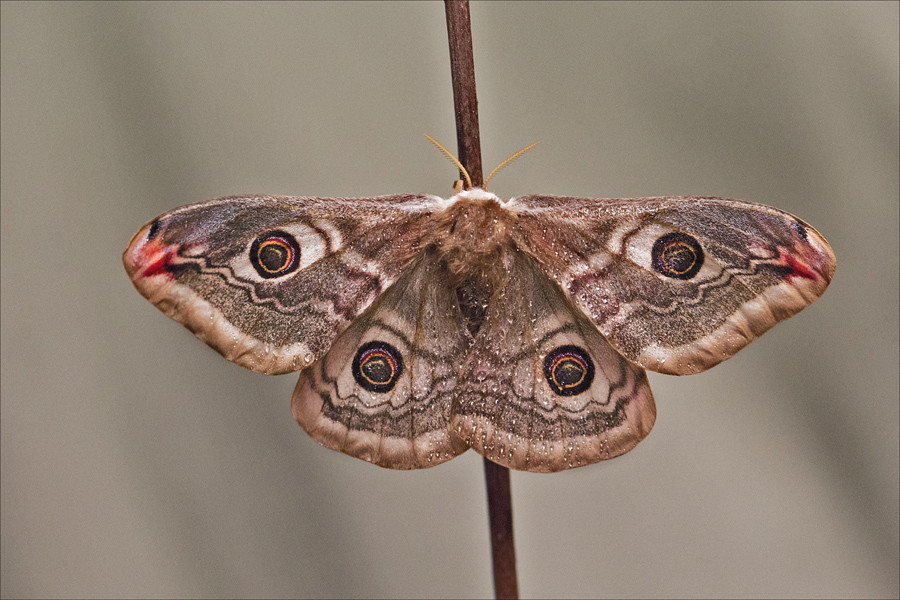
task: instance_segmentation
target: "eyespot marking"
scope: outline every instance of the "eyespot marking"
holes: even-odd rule
[[[688,280],[694,277],[700,270],[704,262],[704,252],[698,241],[693,237],[682,232],[670,232],[657,239],[652,248],[652,266],[657,272],[667,277],[684,280]]]
[[[256,238],[250,248],[250,261],[257,273],[265,279],[270,279],[284,276],[293,272],[297,269],[300,263],[300,247],[295,237],[281,230],[275,230],[263,234]]]
[[[562,396],[571,396],[579,394],[585,391],[591,386],[595,372],[593,362],[585,349],[573,345],[565,345],[556,348],[545,357],[544,364],[544,376],[554,394]]]
[[[400,352],[393,346],[385,342],[377,341],[371,341],[361,346],[358,350],[352,363],[352,373],[357,383],[365,390],[376,393],[384,393],[393,389],[403,371],[403,361]]]

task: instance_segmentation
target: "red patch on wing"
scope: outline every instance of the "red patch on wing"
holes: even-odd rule
[[[170,280],[174,279],[174,275],[170,272],[169,267],[173,264],[178,248],[178,244],[165,245],[156,240],[152,240],[146,242],[138,248],[135,249],[134,255],[136,260],[141,266],[141,277],[150,277],[160,275],[164,275]]]
[[[813,280],[817,279],[817,274],[808,267],[789,254],[784,254],[783,256],[786,266],[791,270],[785,277],[786,281],[790,282],[792,278],[797,277]]]

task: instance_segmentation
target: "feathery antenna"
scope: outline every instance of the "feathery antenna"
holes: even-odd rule
[[[424,134],[439,150],[457,166],[465,178],[467,185],[467,189],[472,189],[472,183],[469,175],[466,170],[457,158],[438,142],[428,134]],[[487,184],[495,174],[525,153],[527,151],[539,144],[539,142],[535,142],[520,150],[505,160],[495,168],[491,172],[485,180],[482,187],[487,191]],[[459,193],[458,188],[455,193]]]
[[[424,134],[427,138],[443,152],[459,169],[465,178],[467,183],[467,189],[471,189],[472,185],[471,178],[466,170],[457,158],[433,138],[427,134]]]
[[[508,165],[527,151],[540,143],[536,142],[520,150],[508,158],[495,168],[491,172],[485,180],[484,185],[485,189],[487,189],[487,185],[491,178],[503,168]]]

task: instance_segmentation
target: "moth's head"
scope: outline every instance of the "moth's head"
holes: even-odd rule
[[[465,168],[457,158],[439,143],[430,136],[426,134],[424,135],[442,151],[459,169],[465,180],[457,180],[454,184],[454,191],[457,196],[464,191],[473,191],[478,190],[487,193],[487,185],[492,178],[497,173],[527,151],[537,145],[540,142],[536,142],[520,150],[505,160],[495,168],[491,172],[480,186],[474,186],[470,176]]]

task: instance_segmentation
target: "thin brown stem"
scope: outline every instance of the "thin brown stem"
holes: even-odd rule
[[[459,160],[469,174],[473,186],[480,187],[483,183],[483,172],[481,155],[469,5],[468,0],[445,0],[456,120]],[[511,494],[509,469],[494,463],[485,458],[484,463],[487,490],[492,551],[495,595],[497,599],[518,599],[518,593],[513,532]]]
[[[469,7],[468,0],[445,0],[445,5],[450,52],[451,70],[455,110],[459,159],[466,169],[474,187],[480,187],[483,182],[483,172],[481,156],[479,125]]]
[[[518,599],[518,589],[513,531],[510,479],[509,469],[483,458],[488,496],[492,551],[495,595],[496,599]]]

